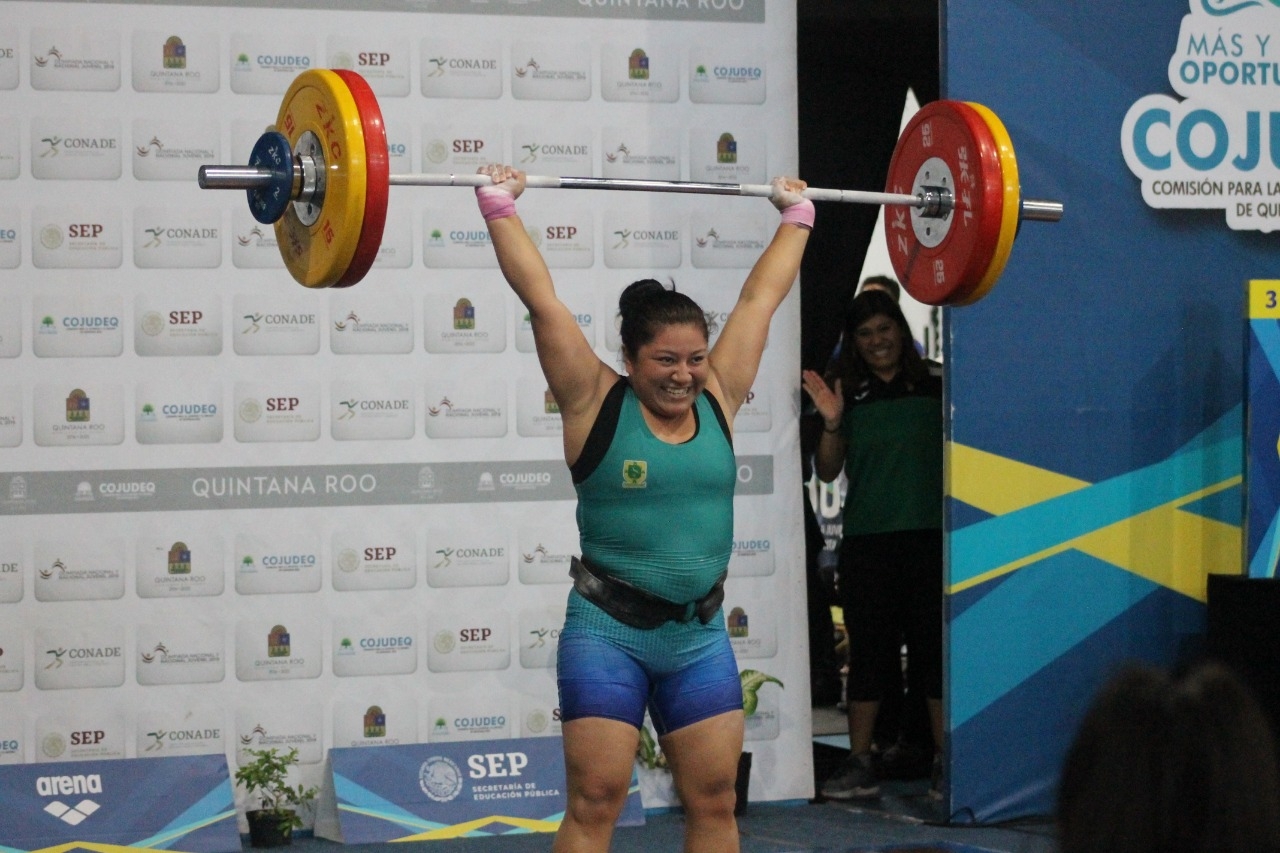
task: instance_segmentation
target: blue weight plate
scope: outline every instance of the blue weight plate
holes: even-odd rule
[[[274,223],[283,216],[290,202],[293,182],[293,161],[291,147],[287,137],[277,131],[268,131],[259,137],[251,153],[249,166],[270,169],[273,176],[269,185],[247,191],[248,202],[252,214],[257,221],[266,224]]]

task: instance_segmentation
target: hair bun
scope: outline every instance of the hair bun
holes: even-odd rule
[[[668,290],[661,282],[651,278],[636,281],[627,286],[622,292],[619,298],[619,311],[624,317],[630,314],[645,304],[659,298]]]

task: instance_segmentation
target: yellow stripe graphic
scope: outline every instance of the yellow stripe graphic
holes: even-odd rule
[[[1070,549],[1079,550],[1162,586],[1203,602],[1206,598],[1206,578],[1209,573],[1239,574],[1241,562],[1242,534],[1240,527],[1184,511],[1180,508],[1243,482],[1236,476],[1188,494],[1166,504],[1010,562],[948,588],[950,593],[957,593]],[[952,442],[948,448],[949,492],[955,499],[998,516],[1088,487],[1091,483]]]
[[[560,821],[553,821],[503,816],[490,816],[392,840],[396,842],[458,838],[478,829],[496,824],[500,824],[539,833],[555,832],[559,826]]]

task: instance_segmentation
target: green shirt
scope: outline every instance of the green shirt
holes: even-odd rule
[[[931,365],[931,374],[909,388],[901,373],[888,383],[874,377],[859,388],[845,391],[846,406],[841,425],[847,441],[844,469],[848,482],[843,514],[843,535],[848,536],[922,529],[939,529],[942,525],[943,481],[943,420],[942,389],[939,366]]]

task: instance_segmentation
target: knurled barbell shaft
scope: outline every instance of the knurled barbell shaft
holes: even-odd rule
[[[772,186],[765,184],[744,184],[582,177],[563,177],[526,175],[526,187],[533,188],[586,189],[768,197],[772,194]],[[925,204],[918,196],[912,195],[815,188],[808,188],[801,193],[810,200],[821,201],[920,206]],[[427,186],[464,186],[473,187],[490,185],[491,180],[488,176],[479,174],[445,175],[422,174],[418,175],[392,175],[389,182],[394,185]]]
[[[768,184],[747,184],[526,175],[526,188],[586,189],[768,197],[773,193]],[[949,198],[930,193],[918,195],[838,189],[808,188],[801,194],[814,201],[921,207],[929,215],[944,216],[950,211]],[[266,188],[272,183],[274,173],[268,169],[250,166],[206,165],[199,168],[199,186],[204,189],[248,190]],[[476,187],[490,185],[492,179],[482,174],[391,174],[388,179],[389,185],[430,187],[453,186]],[[1022,219],[1041,221],[1058,221],[1062,218],[1063,204],[1055,201],[1022,199]]]
[[[526,188],[587,189],[770,197],[772,190],[768,184],[741,184],[528,175],[526,179]],[[272,183],[274,173],[269,169],[251,166],[207,165],[199,168],[199,186],[204,189],[252,190],[266,188]],[[807,199],[823,201],[923,206],[926,202],[916,195],[813,188],[809,188],[802,192]],[[492,185],[491,177],[478,174],[391,174],[388,178],[389,185],[431,187],[454,186],[474,187]]]

